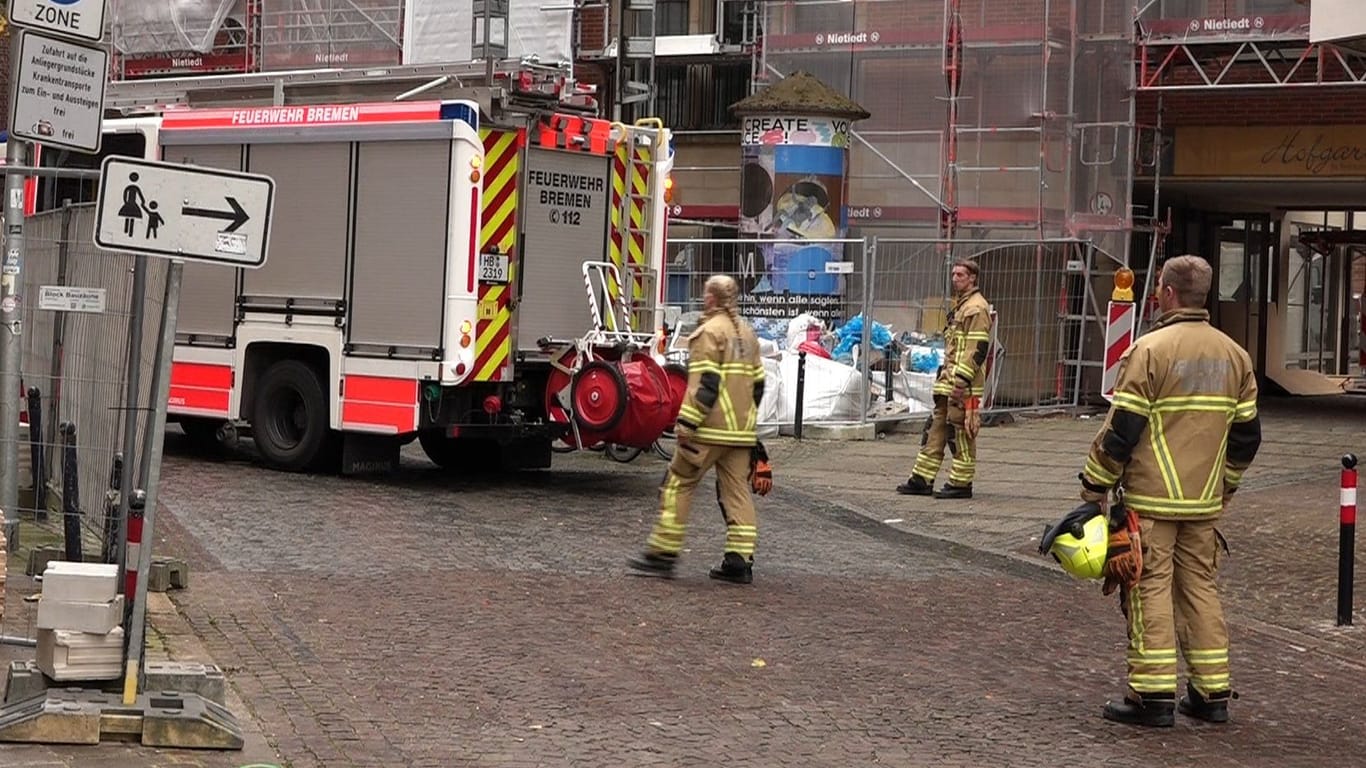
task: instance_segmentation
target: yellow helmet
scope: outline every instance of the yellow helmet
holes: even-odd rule
[[[1046,527],[1039,546],[1039,554],[1049,554],[1060,563],[1065,571],[1080,579],[1101,579],[1107,554],[1110,522],[1098,503],[1088,502],[1073,510],[1055,525]]]

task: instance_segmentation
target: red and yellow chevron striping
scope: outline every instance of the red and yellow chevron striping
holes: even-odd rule
[[[502,381],[511,379],[511,293],[516,287],[519,262],[516,247],[516,217],[521,150],[525,144],[525,131],[482,129],[480,133],[485,151],[480,245],[483,252],[494,250],[509,255],[509,284],[480,283],[478,289],[478,316],[475,339],[474,381]]]
[[[611,261],[620,269],[648,266],[645,242],[647,234],[644,223],[648,220],[648,212],[644,207],[649,204],[648,194],[651,165],[651,154],[649,146],[638,146],[628,140],[618,145],[614,159],[612,181],[611,234]],[[645,287],[637,272],[637,278],[632,281],[632,306],[644,299]],[[623,240],[626,241],[626,260],[623,259]],[[628,185],[633,192],[626,202]],[[628,217],[627,224],[623,227],[623,215]],[[616,291],[612,289],[612,296],[616,299]]]

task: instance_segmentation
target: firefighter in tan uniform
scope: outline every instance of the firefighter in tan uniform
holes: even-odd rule
[[[932,495],[938,499],[971,499],[976,465],[976,439],[980,423],[980,400],[985,388],[986,362],[990,346],[991,306],[978,288],[979,266],[972,260],[959,260],[952,266],[951,277],[955,298],[945,333],[945,359],[932,390],[934,403],[932,417],[926,424],[921,448],[908,480],[896,487],[898,493],[910,495]],[[933,490],[933,483],[942,465],[946,444],[953,452],[948,481],[939,491]]]
[[[727,525],[723,562],[709,572],[712,578],[746,585],[752,581],[752,561],[757,535],[756,515],[750,487],[765,494],[772,481],[756,473],[757,446],[756,429],[758,405],[763,395],[764,375],[756,334],[737,314],[738,284],[729,276],[719,275],[710,277],[705,286],[703,322],[689,338],[688,385],[675,427],[677,446],[660,491],[660,511],[644,553],[630,560],[631,568],[643,575],[671,577],[682,546],[693,495],[704,474],[714,467],[717,474],[717,493]]]
[[[1210,722],[1227,722],[1230,694],[1228,635],[1215,581],[1220,540],[1215,525],[1262,442],[1255,378],[1248,353],[1212,325],[1204,308],[1212,280],[1211,266],[1198,256],[1180,256],[1164,262],[1157,286],[1160,314],[1152,329],[1133,343],[1120,365],[1111,408],[1080,474],[1083,500],[1106,504],[1112,490],[1125,506],[1128,523],[1111,534],[1106,589],[1121,588],[1121,604],[1128,622],[1128,690],[1123,700],[1105,704],[1105,719],[1148,726],[1172,726],[1177,705],[1178,644],[1188,673],[1186,695],[1178,702],[1181,713]],[[1133,559],[1131,545],[1138,558],[1117,573],[1111,566]]]

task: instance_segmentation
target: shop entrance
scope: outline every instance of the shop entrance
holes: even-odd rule
[[[1203,255],[1213,267],[1214,279],[1210,299],[1211,321],[1248,351],[1259,377],[1264,376],[1268,366],[1268,306],[1271,302],[1270,288],[1275,285],[1275,259],[1280,223],[1266,213],[1206,214]]]

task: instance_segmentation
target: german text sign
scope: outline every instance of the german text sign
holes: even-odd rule
[[[96,42],[103,40],[106,0],[8,0],[8,18],[17,26],[32,28]]]
[[[88,153],[98,153],[101,141],[108,54],[104,49],[24,31],[19,42],[19,60],[15,68],[12,88],[10,123],[12,135],[27,140]]]

